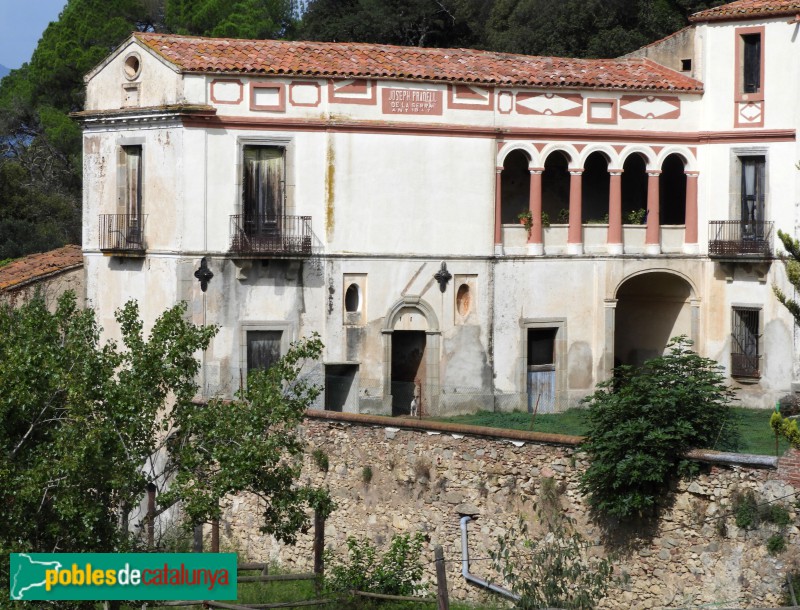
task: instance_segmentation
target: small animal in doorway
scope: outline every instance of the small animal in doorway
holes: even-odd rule
[[[410,416],[413,417],[417,417],[418,413],[418,402],[416,397],[414,397],[411,402],[410,405]]]

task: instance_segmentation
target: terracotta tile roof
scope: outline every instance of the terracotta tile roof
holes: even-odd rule
[[[81,247],[77,245],[69,245],[52,251],[26,256],[0,268],[0,292],[16,288],[38,279],[82,266],[83,262]]]
[[[738,0],[727,4],[696,13],[690,17],[690,21],[696,22],[736,20],[800,15],[800,0]]]
[[[702,92],[702,83],[646,59],[611,59],[593,60],[527,56],[466,49],[438,49],[355,43],[295,42],[290,41],[221,39],[146,33],[135,33],[135,38],[185,72],[222,73],[239,73],[349,78],[355,77],[446,81],[508,86],[650,90],[657,91]]]

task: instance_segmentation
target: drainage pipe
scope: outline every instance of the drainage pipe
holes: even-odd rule
[[[509,590],[499,586],[492,584],[485,580],[474,576],[469,571],[469,555],[467,529],[467,523],[471,520],[471,516],[463,516],[460,521],[462,548],[462,574],[467,581],[474,584],[504,596],[514,601],[519,601],[522,597]]]

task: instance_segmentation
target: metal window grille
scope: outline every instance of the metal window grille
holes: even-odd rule
[[[733,308],[732,329],[731,372],[732,376],[753,377],[760,377],[759,329],[760,325],[760,310],[753,308]]]

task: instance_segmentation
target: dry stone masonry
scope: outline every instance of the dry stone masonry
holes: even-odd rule
[[[335,421],[328,422],[310,418],[304,426],[308,446],[303,477],[315,484],[329,487],[338,507],[326,524],[326,548],[344,554],[347,536],[366,537],[383,548],[395,533],[422,531],[428,539],[425,575],[434,591],[433,546],[442,545],[447,561],[447,576],[452,599],[484,600],[488,594],[465,581],[461,574],[460,516],[468,513],[476,517],[469,525],[471,572],[482,578],[498,580],[487,557],[497,546],[497,539],[516,524],[519,514],[531,520],[533,536],[546,534],[546,526],[534,510],[544,479],[553,478],[562,517],[568,517],[587,540],[597,544],[591,551],[608,554],[612,548],[602,545],[602,530],[589,519],[586,506],[578,489],[579,477],[586,465],[583,454],[573,445],[559,445]],[[674,501],[648,539],[645,531],[626,548],[616,548],[615,574],[621,578],[600,606],[604,608],[645,608],[684,607],[723,603],[727,607],[756,607],[780,604],[787,570],[798,570],[798,519],[795,490],[786,477],[797,484],[797,456],[794,452],[782,459],[777,470],[736,466],[708,466],[697,479],[679,483]],[[308,570],[312,564],[312,535],[303,536],[295,548],[285,547],[258,532],[259,509],[254,498],[236,497],[226,504],[222,542],[238,551],[241,558],[276,562],[289,570]],[[733,495],[751,489],[759,502],[776,502],[787,508],[792,522],[784,529],[788,550],[773,557],[767,551],[766,541],[779,527],[766,523],[753,530],[739,529],[730,513]],[[329,456],[329,471],[321,471],[310,455],[317,448]],[[363,472],[371,469],[371,481]]]

